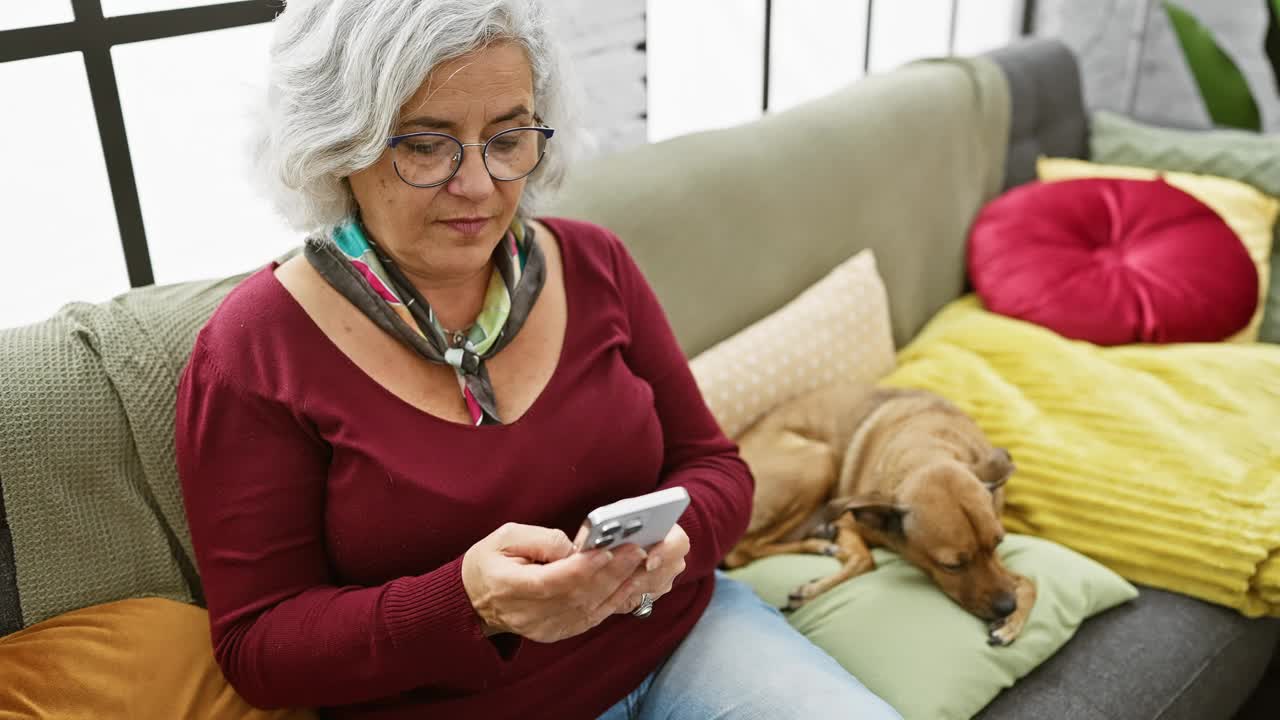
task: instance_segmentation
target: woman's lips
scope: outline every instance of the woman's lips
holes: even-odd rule
[[[479,234],[489,222],[488,218],[479,217],[481,218],[459,218],[451,220],[439,221],[443,224],[451,228],[460,234],[470,236]]]

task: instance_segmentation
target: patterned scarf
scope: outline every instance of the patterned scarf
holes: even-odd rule
[[[493,252],[494,269],[479,316],[468,330],[449,335],[437,320],[434,311],[393,261],[369,239],[360,223],[353,219],[338,227],[329,237],[314,236],[306,240],[304,253],[310,263],[334,287],[380,327],[429,361],[453,366],[474,426],[502,424],[485,361],[511,342],[525,322],[545,282],[545,261],[532,229],[516,219]]]

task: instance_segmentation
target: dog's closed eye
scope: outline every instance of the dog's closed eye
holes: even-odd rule
[[[937,563],[944,570],[953,573],[958,573],[964,570],[968,566],[969,562],[967,558],[959,558],[956,562],[950,563]]]

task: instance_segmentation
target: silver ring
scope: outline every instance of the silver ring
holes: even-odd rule
[[[631,614],[637,617],[642,618],[648,617],[651,613],[653,608],[654,602],[652,595],[646,592],[642,594],[640,604]]]

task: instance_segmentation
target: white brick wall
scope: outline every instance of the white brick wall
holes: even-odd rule
[[[604,152],[646,142],[646,112],[645,0],[549,0],[557,13],[562,40],[567,47],[581,98],[580,117],[597,151]]]

